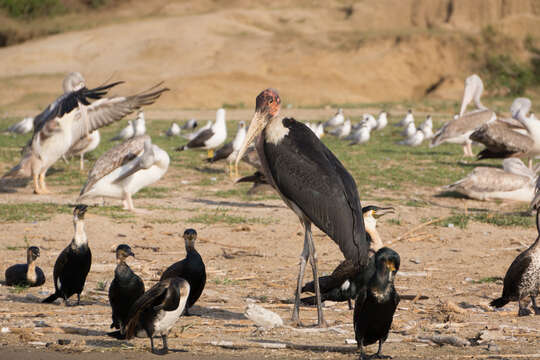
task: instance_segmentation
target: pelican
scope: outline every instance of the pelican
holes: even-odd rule
[[[414,123],[414,118],[412,113],[412,109],[408,109],[407,113],[405,116],[396,126],[406,127],[410,122]]]
[[[408,123],[408,124],[402,132],[402,136],[408,138],[409,138],[414,135],[417,131],[414,122],[410,122],[412,123]]]
[[[331,151],[302,123],[290,118],[282,118],[278,116],[280,108],[281,100],[276,90],[267,88],[256,97],[256,109],[243,145],[236,160],[236,167],[250,144],[257,138],[256,145],[257,152],[262,163],[262,171],[266,180],[271,184],[291,210],[295,212],[305,229],[304,246],[302,251],[292,321],[300,325],[299,316],[300,294],[307,259],[311,262],[316,291],[319,326],[326,326],[323,316],[317,270],[317,257],[311,231],[312,222],[337,243],[346,259],[350,259],[358,270],[365,268],[368,261],[368,245],[362,214],[362,209],[355,181]]]
[[[214,150],[222,144],[227,137],[225,109],[222,108],[217,110],[215,123],[213,124],[207,129],[201,132],[187,144],[181,147],[177,148],[177,151],[181,151],[194,148],[202,148],[208,150],[208,158],[212,158],[214,155]]]
[[[370,130],[369,125],[365,124],[359,128],[355,131],[356,132],[352,134],[345,140],[352,140],[352,142],[348,145],[362,144],[368,142],[370,138]]]
[[[109,197],[123,200],[124,209],[135,211],[131,196],[141,189],[159,180],[167,171],[170,160],[167,153],[156,145],[152,144],[151,139],[148,134],[130,139],[114,147],[101,156],[96,162],[90,172],[87,181],[81,191],[77,202],[81,202],[94,197]]]
[[[350,135],[351,131],[351,123],[350,119],[347,118],[342,125],[336,127],[330,131],[329,130],[329,134],[335,136],[339,138],[344,138]]]
[[[176,136],[180,135],[181,131],[181,129],[179,125],[177,123],[173,122],[168,130],[167,129],[166,136],[170,137],[172,136]]]
[[[66,156],[80,156],[80,171],[84,170],[84,154],[85,154],[94,150],[97,148],[100,142],[100,134],[98,130],[95,130],[88,135],[82,138],[71,147],[67,152]]]
[[[520,159],[512,158],[508,158],[503,161],[503,169],[488,167],[477,167],[468,175],[465,178],[445,187],[446,190],[455,191],[476,200],[487,200],[496,199],[511,200],[529,202],[533,199],[535,192],[535,181],[537,177],[535,173],[524,165]]]
[[[210,129],[213,123],[210,119],[204,126],[193,132],[185,135],[183,135],[183,137],[189,140],[192,140],[198,136],[199,134],[208,129]]]
[[[116,136],[111,139],[111,141],[114,141],[118,140],[123,141],[129,139],[133,137],[135,133],[135,128],[132,120],[129,120],[127,126],[120,131]]]
[[[21,134],[25,134],[33,130],[33,126],[34,118],[32,117],[25,117],[20,121],[10,126],[7,131],[11,133]]]
[[[323,124],[324,128],[330,127],[334,127],[342,124],[345,120],[343,110],[342,108],[339,108],[337,112],[333,117]]]
[[[240,121],[238,125],[238,129],[234,139],[230,142],[224,145],[219,149],[217,150],[212,158],[207,159],[208,162],[212,163],[223,159],[227,159],[229,166],[229,174],[233,177],[233,171],[232,167],[237,155],[239,150],[243,143],[245,139],[246,134],[245,121]],[[238,178],[238,173],[234,175]]]
[[[412,135],[403,140],[398,142],[398,144],[403,145],[405,145],[415,147],[421,145],[425,137],[425,134],[423,130],[419,129],[417,129]]]
[[[511,107],[512,116],[518,121],[517,125],[513,120],[500,119],[491,121],[483,125],[470,135],[470,139],[485,144],[486,148],[478,154],[478,159],[491,158],[524,157],[529,157],[529,168],[532,168],[532,157],[540,155],[540,122],[533,114],[526,116],[531,107],[531,101],[526,98],[516,98]]]
[[[148,90],[132,96],[119,96],[108,98],[103,98],[109,89],[121,83],[117,82],[92,89],[86,89],[85,81],[80,73],[75,72],[69,74],[63,81],[64,94],[51,104],[34,119],[34,134],[23,152],[23,157],[19,164],[3,177],[24,176],[32,176],[33,180],[34,193],[39,194],[49,193],[45,183],[45,176],[48,169],[70,149],[72,145],[95,130],[119,120],[144,105],[151,105],[168,88],[158,88],[161,84],[155,86]],[[91,103],[90,99],[98,99]]]
[[[138,111],[137,117],[134,121],[133,123],[134,129],[134,135],[132,136],[141,136],[145,134],[146,132],[146,126],[144,112],[141,110]]]
[[[472,142],[469,137],[475,130],[492,119],[496,119],[496,114],[487,108],[481,103],[480,98],[483,92],[484,86],[482,81],[478,75],[474,74],[466,79],[461,109],[458,118],[451,121],[445,124],[437,131],[432,139],[430,147],[434,147],[446,142],[459,144],[463,145],[464,156],[468,156],[473,157],[472,146]],[[477,109],[470,112],[464,113],[470,101],[474,101]]]
[[[377,121],[377,125],[375,128],[375,130],[380,130],[384,129],[387,125],[388,123],[387,112],[385,111],[381,111],[378,116]]]

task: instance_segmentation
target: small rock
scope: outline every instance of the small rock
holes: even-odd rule
[[[350,345],[356,345],[357,343],[358,342],[354,339],[345,339],[345,344]]]
[[[67,339],[58,339],[57,343],[60,345],[69,345],[71,342],[71,340]]]
[[[186,185],[190,183],[189,181],[185,180],[181,180],[181,184]]]
[[[27,343],[30,345],[33,346],[47,346],[47,343],[39,341],[32,341]]]
[[[10,327],[2,327],[1,329],[1,333],[9,333],[11,332],[9,328]]]
[[[421,262],[420,260],[416,259],[410,259],[410,263],[411,262],[415,264],[420,264]]]
[[[492,342],[487,345],[487,351],[492,352],[499,352],[500,350],[499,346],[496,343]]]
[[[464,279],[466,282],[473,282],[473,279],[469,277],[468,277]]]
[[[450,223],[446,226],[449,228],[454,228],[454,224],[452,223]]]
[[[37,327],[50,327],[49,325],[44,322],[46,321],[40,320],[36,321],[34,321],[34,326]]]

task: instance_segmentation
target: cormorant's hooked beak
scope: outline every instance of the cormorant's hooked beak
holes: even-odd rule
[[[387,214],[393,213],[392,214],[396,213],[395,212],[395,209],[392,207],[380,208],[380,207],[374,212],[373,216],[377,219]]]
[[[127,254],[128,257],[131,256],[135,258],[135,254],[131,251],[131,248]]]
[[[255,140],[257,136],[261,134],[266,124],[265,115],[259,111],[256,111],[252,119],[245,138],[244,142],[241,147],[236,158],[235,165],[235,170],[238,174],[238,165],[245,153],[250,144]]]

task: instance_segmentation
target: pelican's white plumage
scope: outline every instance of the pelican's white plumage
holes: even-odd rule
[[[80,170],[84,170],[84,156],[85,154],[94,150],[98,147],[101,139],[100,135],[99,130],[95,130],[87,136],[81,139],[72,146],[67,152],[66,156],[80,156]]]
[[[145,105],[152,104],[167,88],[158,88],[161,83],[148,90],[132,96],[104,98],[109,89],[121,83],[117,82],[92,89],[86,89],[85,81],[80,73],[70,73],[63,81],[64,94],[57,99],[34,119],[34,132],[32,138],[23,151],[23,157],[19,164],[7,173],[4,177],[25,176],[32,176],[35,194],[49,193],[45,183],[45,175],[48,169],[70,149],[75,143],[95,130],[119,120]]]
[[[170,160],[167,153],[156,145],[152,144],[150,136],[135,137],[110,149],[97,160],[89,174],[88,180],[82,189],[77,202],[83,202],[89,198],[100,197],[106,197],[122,199],[125,209],[133,210],[132,195],[141,189],[159,180],[167,171]]]
[[[32,117],[25,117],[20,121],[10,126],[7,131],[13,133],[20,134],[24,134],[28,133],[33,130],[33,126],[34,118]]]
[[[175,122],[173,122],[170,127],[167,131],[166,134],[168,137],[181,135],[180,134],[181,132],[181,129],[179,125]]]
[[[503,169],[499,169],[490,167],[477,167],[465,178],[445,187],[445,189],[458,192],[471,198],[479,200],[502,199],[529,202],[533,199],[535,191],[536,174],[524,165],[520,159],[512,158],[508,158],[503,161]]]

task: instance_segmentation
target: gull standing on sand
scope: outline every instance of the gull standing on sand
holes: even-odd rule
[[[201,132],[187,144],[176,149],[177,151],[181,151],[196,148],[208,149],[208,158],[214,157],[214,149],[222,145],[227,137],[226,120],[226,114],[225,109],[222,108],[217,110],[215,123],[213,124],[207,129]]]

